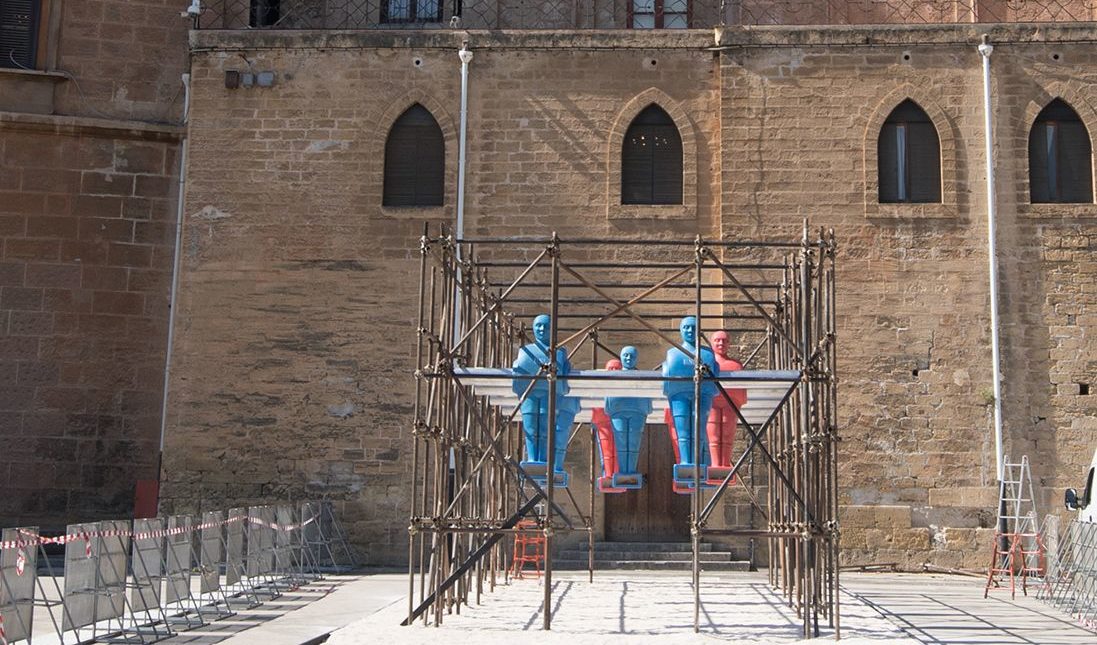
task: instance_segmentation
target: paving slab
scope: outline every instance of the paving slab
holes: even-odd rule
[[[982,579],[926,574],[845,574],[842,579],[844,589],[858,602],[871,606],[902,628],[904,632],[921,643],[1008,644],[1015,643],[1047,645],[1097,644],[1097,633],[1087,630],[1062,612],[1049,606],[1031,595],[1025,596],[1020,593],[1013,599],[1006,589],[992,590],[987,599],[983,598],[984,583]]]
[[[328,575],[324,580],[311,583],[276,600],[282,602],[275,615],[246,630],[240,631],[218,641],[224,645],[297,645],[322,638],[342,627],[396,604],[403,605],[400,601],[407,597],[407,574]],[[247,610],[235,617],[208,625],[210,630],[219,630],[221,626],[235,619],[255,619],[270,603],[266,603],[254,610]],[[179,635],[184,638],[200,634],[198,629]],[[168,642],[184,642],[177,637]]]

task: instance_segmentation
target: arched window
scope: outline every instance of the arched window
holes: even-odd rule
[[[1029,142],[1030,197],[1032,203],[1091,203],[1093,199],[1092,190],[1091,145],[1088,131],[1076,112],[1064,101],[1056,98],[1044,108],[1037,117],[1030,132]]]
[[[927,114],[914,102],[908,99],[904,101],[891,112],[881,129],[878,141],[878,175],[880,203],[936,203],[941,201],[940,143],[936,129]]]
[[[445,146],[441,128],[429,111],[416,103],[403,113],[394,123],[388,135],[385,147],[384,170],[383,206],[439,206],[443,204],[445,156]]]
[[[621,199],[623,204],[681,204],[683,200],[683,167],[681,138],[677,128],[667,113],[653,103],[643,110],[631,123],[626,133],[622,147],[622,174]]]

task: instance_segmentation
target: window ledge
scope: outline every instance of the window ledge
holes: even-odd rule
[[[53,114],[53,91],[56,84],[67,79],[66,75],[56,72],[7,68],[0,68],[0,110],[5,111],[39,114]]]
[[[41,70],[31,70],[16,68],[0,67],[0,78],[11,76],[12,77],[37,78],[46,81],[59,82],[67,79],[66,75],[60,72]]]
[[[958,210],[954,204],[946,203],[888,203],[866,202],[866,217],[885,219],[950,219],[958,216]]]
[[[1084,217],[1097,217],[1097,203],[1022,203],[1018,205],[1018,215],[1034,218]]]
[[[453,214],[449,205],[435,206],[389,206],[381,205],[380,210],[382,216],[397,219],[426,219],[433,220],[451,218]]]
[[[684,204],[658,205],[638,204],[611,204],[608,208],[608,219],[613,220],[633,220],[638,219],[661,220],[685,220],[694,218],[695,214],[689,207]]]

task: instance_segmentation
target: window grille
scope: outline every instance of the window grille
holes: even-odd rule
[[[629,27],[635,29],[685,29],[689,27],[690,7],[690,0],[631,0],[629,15]]]

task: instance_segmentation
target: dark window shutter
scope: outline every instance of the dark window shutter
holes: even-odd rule
[[[1041,111],[1033,125],[1029,135],[1030,200],[1034,203],[1093,203],[1092,174],[1092,153],[1088,130],[1072,107],[1060,99],[1054,99]]]
[[[1078,121],[1062,122],[1057,133],[1057,145],[1060,195],[1063,202],[1072,203],[1090,203],[1094,200],[1092,195],[1091,148],[1088,132],[1082,122]]]
[[[932,203],[941,202],[940,152],[939,141],[933,123],[908,123],[907,158],[907,167],[909,174],[909,189],[908,193],[910,201],[916,203]]]
[[[916,103],[908,99],[904,101],[891,112],[881,129],[878,141],[878,168],[879,202],[884,203],[937,203],[941,201],[940,143],[936,129],[929,117]],[[896,133],[901,125],[905,131],[904,174],[900,176],[899,148]]]
[[[0,5],[0,67],[35,69],[40,0],[3,0]]]
[[[653,194],[651,179],[653,174],[653,155],[651,151],[651,137],[639,127],[630,127],[625,137],[622,150],[622,204],[652,204]]]
[[[667,126],[651,126],[654,146],[653,151],[652,204],[682,204],[682,196],[683,156],[681,140],[676,127],[672,124]]]
[[[896,138],[896,124],[885,123],[881,129],[878,141],[878,167],[879,201],[883,203],[894,203],[899,201],[898,171],[898,148]]]
[[[443,204],[445,161],[445,148],[442,132],[433,116],[421,105],[416,104],[403,113],[392,126],[386,142],[384,168],[383,206],[439,206]]]
[[[681,204],[683,199],[683,166],[681,138],[676,126],[664,110],[653,104],[639,114],[628,127],[622,146],[622,166],[621,203],[626,204]]]
[[[1030,132],[1029,141],[1030,197],[1031,203],[1047,203],[1052,201],[1052,194],[1048,172],[1047,123],[1037,121],[1033,126]]]

